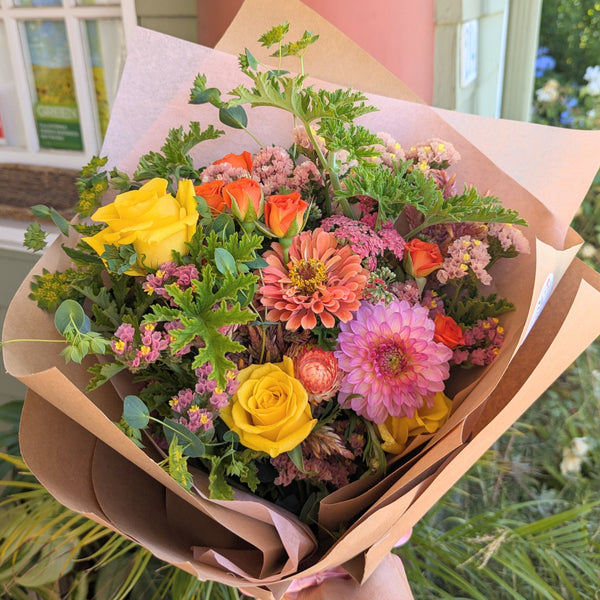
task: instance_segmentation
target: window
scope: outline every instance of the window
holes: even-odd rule
[[[0,0],[0,162],[45,165],[55,167],[78,168],[90,157],[99,152],[124,60],[127,39],[136,23],[134,0]]]

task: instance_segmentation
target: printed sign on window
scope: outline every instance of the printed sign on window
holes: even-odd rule
[[[24,23],[30,53],[37,100],[34,104],[34,112],[40,147],[45,148],[76,150],[83,150],[82,138],[76,99],[74,82],[67,39],[65,23],[61,21],[47,21],[37,20]]]

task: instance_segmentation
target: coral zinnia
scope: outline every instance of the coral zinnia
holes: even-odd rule
[[[335,236],[318,228],[312,231],[305,232],[295,237],[289,249],[289,262],[284,261],[282,246],[276,242],[272,246],[273,250],[265,252],[264,257],[270,266],[263,269],[264,284],[261,288],[262,303],[268,310],[267,319],[285,322],[287,330],[295,330],[301,327],[309,331],[317,325],[317,316],[324,326],[330,328],[334,326],[336,317],[344,323],[352,319],[352,311],[359,310],[361,297],[368,279],[368,271],[362,267],[360,257],[348,246],[339,246]]]
[[[412,417],[415,410],[426,404],[431,406],[435,393],[443,391],[444,381],[449,375],[449,361],[453,352],[442,344],[433,341],[435,326],[433,321],[429,319],[427,309],[418,305],[412,306],[407,301],[395,301],[388,305],[363,303],[352,321],[342,325],[335,354],[340,367],[345,373],[338,397],[339,402],[377,424],[383,423],[389,417]]]

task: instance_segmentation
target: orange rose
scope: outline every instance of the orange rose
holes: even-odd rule
[[[416,237],[406,244],[405,249],[408,254],[405,255],[405,267],[408,273],[415,277],[425,277],[437,269],[441,267],[443,260],[440,250],[437,244],[425,242]]]
[[[252,168],[252,157],[250,153],[245,151],[241,154],[235,154],[231,153],[218,160],[213,162],[214,165],[225,163],[229,164],[235,168],[241,168],[246,170],[250,172]]]
[[[222,189],[225,183],[221,180],[215,180],[210,182],[195,186],[194,189],[196,195],[201,197],[204,199],[214,216],[223,211],[226,205],[222,195]]]
[[[223,186],[222,196],[225,203],[232,211],[235,217],[242,222],[253,222],[262,215],[263,209],[263,196],[261,186],[255,181],[248,178],[241,178]]]
[[[435,326],[434,337],[434,341],[441,343],[451,349],[456,347],[465,343],[463,332],[461,328],[452,317],[437,314],[434,320]]]
[[[309,204],[302,200],[298,191],[293,193],[282,195],[271,195],[266,199],[265,210],[265,219],[267,227],[279,238],[284,238],[293,236],[300,232],[302,228],[304,215]]]

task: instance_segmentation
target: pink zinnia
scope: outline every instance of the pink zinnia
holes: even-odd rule
[[[294,238],[289,250],[289,260],[285,262],[281,245],[276,243],[263,256],[269,265],[262,271],[264,284],[260,289],[263,305],[268,309],[267,320],[286,322],[286,329],[294,331],[301,327],[306,330],[314,329],[318,319],[326,327],[334,327],[337,318],[344,323],[352,318],[352,312],[358,310],[364,289],[368,279],[368,271],[362,267],[360,257],[348,246],[339,246],[335,235],[318,228],[313,231],[304,232]]]
[[[338,348],[334,353],[342,370],[346,373],[338,395],[338,402],[379,425],[389,417],[412,417],[416,408],[432,402],[434,394],[444,390],[444,381],[449,375],[449,362],[453,352],[444,345],[433,341],[435,324],[428,316],[428,310],[418,305],[412,306],[407,301],[394,301],[388,305],[363,303],[352,321],[340,325],[341,331],[338,337]]]

